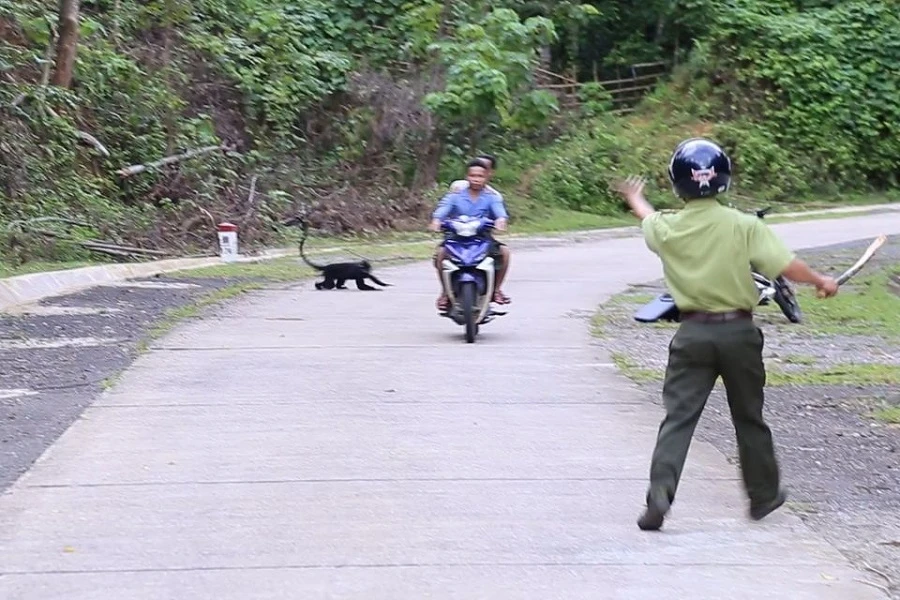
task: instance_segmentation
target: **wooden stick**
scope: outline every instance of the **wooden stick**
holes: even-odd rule
[[[648,85],[633,86],[626,88],[617,88],[606,91],[611,95],[614,96],[622,94],[629,92],[647,90],[654,88],[654,84],[650,84]]]
[[[665,67],[669,63],[666,61],[656,61],[658,62],[653,62],[637,63],[630,66],[633,68],[639,68],[648,67],[661,66]]]
[[[588,84],[598,84],[601,86],[607,86],[617,84],[630,83],[634,83],[646,81],[654,81],[660,79],[661,75],[657,74],[653,74],[612,80],[593,82],[580,82],[553,84],[545,84],[537,86],[541,89],[557,89],[580,88]],[[614,88],[607,90],[611,93],[625,89],[633,89],[631,88]]]
[[[616,79],[614,80],[599,81],[600,85],[608,85],[626,83],[635,83],[641,81],[648,81],[660,79],[663,74],[651,74],[647,75],[641,75],[633,77]]]
[[[192,150],[181,154],[169,156],[153,162],[145,164],[134,165],[120,169],[117,173],[124,178],[145,172],[145,171],[177,163],[187,159],[211,153],[220,150],[227,153],[235,148],[227,144],[217,146],[209,146]]]
[[[859,272],[866,263],[873,257],[875,253],[886,241],[887,237],[883,234],[875,239],[869,246],[860,258],[848,269],[836,279],[838,285],[842,285]]]
[[[572,84],[577,83],[577,80],[569,78],[569,77],[552,72],[539,67],[536,67],[535,71],[542,74],[551,76],[563,81],[574,83]]]

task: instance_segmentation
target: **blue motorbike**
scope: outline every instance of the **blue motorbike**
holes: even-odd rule
[[[462,216],[441,221],[441,231],[447,235],[444,245],[446,256],[441,266],[441,277],[450,301],[450,309],[442,315],[465,327],[465,341],[473,344],[481,326],[506,313],[493,310],[491,304],[495,286],[496,272],[495,261],[489,254],[493,242],[488,232],[495,226],[492,219]]]

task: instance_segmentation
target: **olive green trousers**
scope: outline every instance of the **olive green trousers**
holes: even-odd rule
[[[722,376],[736,436],[743,481],[751,506],[771,501],[777,495],[780,474],[770,430],[763,418],[764,394],[766,375],[762,357],[764,337],[762,332],[750,318],[719,323],[683,322],[670,342],[668,362],[662,394],[666,414],[660,426],[650,469],[651,489],[664,489],[673,502],[694,431],[717,379]]]

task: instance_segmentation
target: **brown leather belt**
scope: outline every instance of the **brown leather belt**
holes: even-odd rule
[[[720,323],[743,319],[753,319],[752,312],[744,310],[735,310],[731,311],[714,313],[710,312],[694,311],[690,311],[682,313],[682,320],[706,323]]]

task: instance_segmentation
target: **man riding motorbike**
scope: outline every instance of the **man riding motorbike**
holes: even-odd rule
[[[439,202],[433,214],[429,229],[435,232],[440,231],[441,220],[454,218],[464,215],[477,218],[487,217],[495,220],[495,229],[506,231],[508,216],[501,195],[485,186],[490,170],[488,162],[478,157],[467,164],[466,187],[457,191],[450,191]],[[511,300],[500,290],[508,270],[511,256],[508,247],[492,237],[492,246],[490,255],[498,265],[498,273],[492,301],[499,304],[508,304]],[[434,264],[442,290],[437,302],[437,309],[445,313],[450,307],[449,297],[444,287],[441,275],[442,263],[446,255],[443,240],[438,245],[434,257]]]
[[[501,202],[503,199],[502,195],[497,189],[490,185],[490,182],[497,168],[497,158],[491,154],[481,154],[474,157],[484,162],[490,163],[484,187],[489,191],[496,193],[501,197]],[[450,191],[453,192],[460,191],[468,187],[468,181],[465,179],[460,179],[452,182],[450,186]]]

